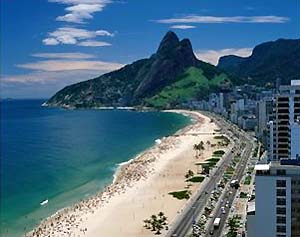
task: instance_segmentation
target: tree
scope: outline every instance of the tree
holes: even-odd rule
[[[187,179],[194,176],[194,172],[192,170],[188,170],[188,171],[185,176],[186,180]]]
[[[208,146],[208,149],[211,144],[209,140],[206,142],[207,148]]]
[[[196,157],[198,157],[198,153],[199,149],[198,144],[194,144],[193,148],[196,152]]]
[[[204,146],[204,142],[202,141],[200,141],[199,146],[200,151],[201,150],[205,150]]]
[[[152,231],[155,231],[156,229],[157,216],[156,215],[152,215],[151,217],[151,221]]]
[[[155,235],[156,234],[158,235],[162,233],[160,232],[163,228],[163,226],[160,219],[158,220],[154,223],[156,231]]]
[[[144,222],[144,226],[146,229],[150,229],[151,227],[151,221],[148,219],[147,219],[142,222]]]
[[[240,223],[239,222],[239,217],[236,215],[234,216],[233,217],[229,219],[228,224],[227,224],[229,228],[229,233],[228,231],[227,237],[232,237],[237,236],[237,231]]]
[[[166,223],[167,218],[163,212],[159,212],[158,215],[151,215],[150,219],[148,219],[144,220],[144,227],[148,229],[151,229],[153,231],[157,231],[154,233],[158,235],[162,233],[161,232],[165,225],[167,230],[167,221]]]

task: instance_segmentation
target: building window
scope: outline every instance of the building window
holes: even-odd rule
[[[276,203],[278,205],[286,205],[286,199],[284,198],[277,198]]]
[[[276,230],[277,228],[277,232],[284,233],[286,232],[286,226],[277,226]]]
[[[286,213],[286,208],[281,207],[277,207],[276,212],[278,214],[285,215]]]
[[[277,171],[277,175],[286,175],[286,171],[284,170],[278,169]]]
[[[282,224],[286,224],[286,217],[278,216],[277,217],[277,223]]]
[[[279,187],[286,187],[286,180],[277,180],[276,182],[276,186]]]
[[[286,190],[284,189],[277,189],[276,192],[277,192],[277,196],[286,196]]]

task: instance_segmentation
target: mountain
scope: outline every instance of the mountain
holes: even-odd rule
[[[292,79],[300,78],[300,39],[279,39],[275,41],[263,43],[255,47],[251,56],[245,58],[232,55],[221,57],[219,60],[218,67],[234,77],[236,82],[263,85],[270,83],[275,84],[276,78],[281,78],[282,84],[289,84]]]
[[[230,80],[226,74],[214,66],[199,60],[194,55],[191,43],[188,39],[179,40],[175,32],[169,31],[163,38],[156,52],[149,58],[139,60],[120,69],[109,73],[104,74],[96,78],[71,85],[66,87],[59,91],[45,103],[46,106],[71,108],[113,106],[146,106],[160,108],[178,107],[183,103],[195,98],[202,98],[206,96],[213,90],[218,90],[231,85]]]

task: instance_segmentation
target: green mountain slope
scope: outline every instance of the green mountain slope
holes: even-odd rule
[[[202,99],[206,97],[211,92],[220,89],[225,86],[230,86],[230,81],[227,75],[223,73],[216,75],[210,80],[203,74],[203,70],[201,68],[191,67],[187,69],[187,71],[178,77],[177,81],[167,86],[160,92],[156,95],[148,99],[146,99],[146,103],[150,106],[161,108],[166,108],[175,107],[190,100],[195,99]]]
[[[207,95],[210,91],[219,89],[224,78],[229,81],[228,77],[219,69],[207,63],[201,61],[196,58],[193,52],[192,45],[188,39],[179,40],[175,33],[170,31],[165,35],[160,44],[157,51],[150,58],[137,61],[118,70],[102,75],[97,78],[67,86],[58,92],[46,102],[46,106],[72,108],[80,108],[110,106],[152,106],[161,108],[173,106],[178,106],[187,100],[195,98],[201,98]],[[165,97],[165,93],[171,94],[169,99],[164,102],[157,102],[155,98],[160,98],[158,101]]]
[[[237,84],[244,83],[263,85],[270,83],[274,84],[276,82],[276,78],[280,77],[283,84],[289,84],[292,79],[300,78],[300,39],[280,39],[275,41],[263,43],[255,47],[251,56],[244,58],[232,55],[221,57],[218,64],[219,68],[225,71],[236,79],[235,81]]]

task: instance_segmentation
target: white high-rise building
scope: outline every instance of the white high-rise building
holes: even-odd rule
[[[300,157],[300,122],[298,121],[296,122],[295,122],[291,125],[290,134],[291,134],[290,139],[290,149],[291,159],[297,159],[295,158]]]
[[[291,158],[291,152],[290,148],[291,144],[291,138],[290,138],[292,126],[297,120],[300,116],[300,80],[293,80],[290,86],[280,86],[279,92],[276,96],[275,110],[273,134],[273,146],[269,148],[269,152],[273,154],[272,160],[279,160],[283,158]],[[299,147],[300,145],[300,139],[299,141]]]
[[[250,232],[254,235],[248,237],[300,237],[300,164],[296,165],[283,165],[278,161],[274,161],[269,164],[260,164],[255,167],[256,171],[255,182],[256,186],[255,191],[256,194],[255,199],[255,215],[254,220],[249,228],[251,228]]]

